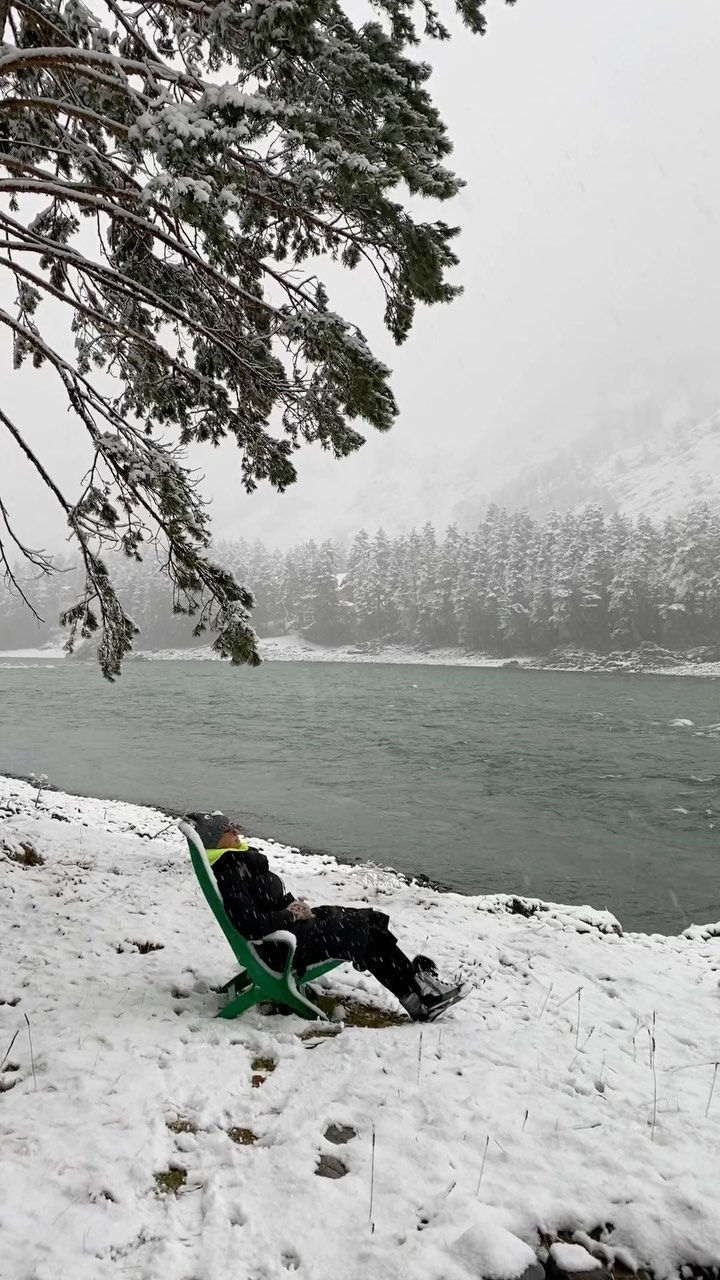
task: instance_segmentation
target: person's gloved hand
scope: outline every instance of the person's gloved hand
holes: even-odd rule
[[[288,911],[294,921],[305,921],[313,918],[312,910],[308,903],[303,899],[294,901],[288,908]]]

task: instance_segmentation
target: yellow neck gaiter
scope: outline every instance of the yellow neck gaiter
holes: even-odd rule
[[[205,851],[210,865],[213,866],[220,858],[224,854],[230,852],[244,852],[248,851],[249,847],[247,843],[243,842],[229,849],[209,849]]]

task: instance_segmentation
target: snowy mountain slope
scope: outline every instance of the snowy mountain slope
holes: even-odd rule
[[[454,519],[459,504],[484,509],[490,488],[510,479],[515,469],[514,461],[488,455],[487,449],[448,448],[442,438],[436,443],[424,439],[417,447],[400,428],[379,440],[370,439],[361,453],[340,460],[316,455],[301,459],[299,482],[280,495],[263,485],[249,498],[239,498],[237,506],[215,502],[214,517],[217,538],[258,537],[269,544],[285,547],[310,539],[348,541],[363,527],[373,532],[380,527],[395,535],[431,520],[442,529]]]
[[[664,438],[617,455],[600,469],[600,477],[606,484],[614,506],[634,516],[644,513],[652,517],[676,515],[694,502],[706,501],[713,507],[720,507],[720,412],[689,430],[676,431]]]
[[[719,411],[694,426],[675,426],[646,434],[646,438],[619,445],[613,437],[607,443],[600,437],[578,441],[575,445],[555,454],[541,465],[528,467],[509,483],[492,490],[492,499],[513,509],[525,506],[534,514],[541,514],[553,508],[565,510],[596,502],[608,512],[618,510],[633,516],[645,514],[657,521],[678,514],[694,503],[705,500],[714,508],[720,507],[720,415]]]
[[[272,542],[281,528],[286,542],[328,536],[346,540],[364,526],[372,531],[382,525],[391,535],[431,521],[441,530],[453,521],[461,528],[476,528],[490,501],[513,510],[525,507],[535,516],[554,508],[564,511],[596,502],[608,512],[619,510],[633,516],[644,513],[659,521],[703,500],[720,508],[720,410],[696,425],[619,422],[580,437],[560,450],[544,447],[537,440],[522,456],[531,462],[518,470],[518,454],[505,455],[498,444],[494,449],[465,447],[461,453],[426,445],[418,458],[410,459],[403,440],[383,440],[383,452],[376,451],[347,465],[348,484],[344,484],[342,504],[320,502],[313,483],[284,495],[264,494],[253,498],[253,531]],[[335,478],[328,473],[327,482],[331,487]]]
[[[351,904],[381,898],[406,949],[434,952],[444,971],[462,968],[477,986],[467,1000],[438,1024],[344,1029],[332,1039],[301,1039],[309,1024],[255,1011],[235,1022],[216,1021],[214,987],[232,973],[231,954],[198,891],[181,841],[162,814],[128,805],[45,793],[39,801],[29,785],[0,778],[0,868],[6,898],[0,944],[0,1270],[13,1280],[207,1279],[281,1280],[293,1271],[303,1280],[468,1280],[479,1275],[517,1278],[539,1248],[538,1229],[591,1231],[610,1222],[603,1245],[578,1237],[610,1262],[618,1249],[626,1267],[647,1264],[664,1280],[686,1263],[720,1264],[715,1168],[720,1140],[720,1096],[711,1092],[718,1057],[718,942],[707,929],[679,939],[617,934],[606,912],[554,907],[510,915],[510,899],[439,894],[387,874],[267,845],[273,863],[296,893]],[[344,999],[358,993],[376,1007],[395,1004],[372,980],[344,967],[327,981]],[[348,1174],[333,1182],[313,1176],[320,1155],[340,1155]],[[356,1130],[348,1145],[334,1148],[324,1135],[331,1122]],[[32,867],[7,858],[30,841],[45,860]],[[277,1065],[258,1088],[252,1079],[257,1056]],[[156,1178],[174,1171],[178,1194],[162,1194]],[[238,1126],[253,1132],[255,1143],[240,1146],[228,1133]]]

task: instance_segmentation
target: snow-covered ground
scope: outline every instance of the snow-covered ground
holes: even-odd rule
[[[308,1280],[458,1280],[519,1276],[540,1248],[540,1233],[575,1232],[578,1244],[603,1225],[602,1257],[670,1276],[684,1263],[720,1264],[717,1158],[720,1147],[720,1079],[713,1088],[720,1051],[720,929],[696,929],[684,938],[619,934],[611,916],[590,909],[529,905],[530,917],[509,913],[510,898],[441,894],[373,868],[348,866],[274,845],[264,846],[292,889],[313,901],[376,902],[390,914],[403,947],[435,954],[444,972],[464,971],[476,989],[437,1024],[343,1029],[333,1038],[317,1039],[311,1023],[255,1011],[234,1022],[217,1021],[214,988],[233,973],[233,957],[196,886],[181,838],[159,811],[45,792],[0,778],[0,861],[3,890],[0,981],[0,1272],[10,1280],[192,1280],[279,1280],[293,1272]],[[325,980],[332,991],[382,1007],[398,1006],[372,979],[344,966]],[[321,1154],[341,1157],[348,1174],[334,1181],[313,1176]],[[339,1148],[323,1137],[329,1124],[350,1126],[356,1135]],[[161,1193],[155,1175],[181,1169],[178,1194]],[[43,856],[43,865],[24,865],[10,856],[24,842]],[[259,1088],[251,1085],[257,1056],[277,1064]],[[255,1145],[239,1145],[227,1135],[234,1127],[253,1130]]]
[[[720,662],[693,663],[683,663],[673,668],[647,669],[643,674],[658,674],[681,676],[696,676],[716,679],[720,677]]]
[[[465,652],[454,648],[419,650],[406,645],[389,645],[366,651],[356,646],[323,647],[294,636],[283,636],[260,640],[260,650],[264,661],[292,661],[455,666],[496,669],[511,667],[563,672],[606,672],[615,675],[621,668],[602,667],[589,659],[587,665],[571,666],[542,663],[526,656],[497,658],[489,655]],[[715,678],[720,677],[720,663],[697,663],[687,662],[673,667],[647,665],[639,669],[629,665],[627,669],[632,674],[699,676]],[[145,651],[137,656],[145,660],[220,660],[208,646],[189,649]]]
[[[38,649],[0,650],[0,667],[7,668],[25,669],[51,665],[66,658],[65,652],[60,648]]]
[[[296,635],[287,635],[260,639],[260,651],[265,661],[294,661],[438,665],[456,665],[493,668],[502,666],[508,659],[465,653],[454,648],[419,650],[407,645],[387,645],[370,650],[354,645],[328,647],[315,644]],[[219,660],[208,646],[189,649],[145,651],[141,656],[147,660]],[[524,665],[528,659],[519,659]]]
[[[51,646],[43,648],[32,648],[9,650],[0,650],[0,659],[4,661],[16,660],[49,659],[64,659],[66,655],[63,649],[58,646]]]
[[[408,645],[394,644],[370,648],[354,645],[328,647],[315,644],[296,635],[278,636],[260,640],[260,650],[264,661],[291,661],[456,666],[496,669],[505,667],[565,671],[600,671],[617,672],[622,665],[604,667],[597,657],[589,654],[586,665],[551,664],[525,656],[500,658],[484,654],[466,652],[452,647],[421,650]],[[649,660],[647,665],[629,664],[627,669],[634,674],[720,676],[720,663],[690,662],[675,666],[653,666]],[[192,660],[221,661],[208,645],[187,649],[149,650],[138,652],[136,659],[145,661]],[[19,656],[0,653],[0,661],[9,656]],[[48,651],[48,656],[56,656],[54,651]]]
[[[654,666],[650,664],[638,667],[631,663],[626,666],[620,664],[613,666],[592,665],[572,667],[543,663],[541,669],[546,671],[590,673],[616,675],[621,674],[663,676],[689,676],[715,679],[720,677],[720,662],[695,662],[685,661],[673,666]],[[531,662],[525,665],[534,666]]]
[[[264,661],[293,661],[459,666],[498,668],[506,664],[509,659],[477,654],[468,654],[453,648],[430,650],[418,650],[406,645],[390,645],[370,651],[352,645],[332,647],[318,645],[294,635],[288,635],[260,640],[261,653]],[[223,661],[208,645],[189,648],[154,650],[139,650],[131,656],[130,661]],[[64,660],[67,656],[62,649],[50,647],[46,649],[28,650],[0,651],[0,666],[35,666],[41,660]],[[531,665],[528,658],[516,659],[520,665]]]
[[[330,647],[315,644],[295,634],[261,639],[260,650],[264,661],[284,661],[457,666],[496,669],[510,666],[551,671],[589,672],[605,670],[609,673],[617,673],[621,666],[604,667],[589,658],[587,665],[553,665],[523,656],[511,658],[464,652],[455,648],[420,650],[407,645],[397,644],[368,649],[353,645]],[[627,671],[633,674],[720,677],[720,662],[686,662],[676,666],[628,665]],[[208,645],[192,648],[137,651],[129,660],[156,661],[222,661]],[[61,648],[0,651],[0,666],[33,666],[40,660],[63,660],[67,656]]]

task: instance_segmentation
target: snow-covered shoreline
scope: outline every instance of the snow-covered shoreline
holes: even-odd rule
[[[659,665],[635,655],[625,659],[611,655],[572,655],[574,659],[554,662],[552,658],[498,657],[447,648],[428,650],[398,644],[365,648],[355,645],[325,647],[295,636],[281,636],[262,639],[259,643],[263,660],[270,662],[298,662],[454,666],[501,670],[562,672],[572,674],[667,675],[720,678],[720,662],[683,660],[679,654],[675,665]],[[139,650],[131,654],[128,661],[223,661],[207,645],[194,648]],[[5,667],[66,660],[67,656],[61,647],[47,647],[40,649],[0,650],[0,664]]]
[[[497,668],[507,664],[507,659],[495,658],[483,655],[466,654],[450,648],[428,651],[415,650],[408,646],[394,645],[373,651],[364,651],[355,646],[324,647],[297,637],[285,636],[260,640],[260,645],[263,661],[295,661],[390,664],[451,665]],[[192,648],[137,650],[130,655],[128,661],[224,661],[207,645]],[[0,650],[0,663],[65,660],[67,656],[61,648],[50,647],[41,649]],[[520,659],[524,665],[528,659]]]
[[[683,662],[679,657],[677,665],[656,665],[650,660],[643,662],[642,658],[633,658],[623,661],[621,656],[614,660],[612,655],[573,655],[575,662],[561,661],[554,663],[551,658],[501,657],[463,651],[456,648],[418,649],[399,644],[367,647],[356,645],[324,647],[298,637],[289,635],[262,639],[259,645],[264,661],[412,665],[449,666],[530,672],[545,671],[576,673],[590,673],[700,676],[714,678],[720,677],[720,662]],[[148,650],[136,655],[136,660],[219,660],[207,646],[188,650]]]
[[[308,1280],[466,1280],[479,1276],[515,1280],[558,1232],[571,1233],[605,1262],[648,1267],[664,1279],[686,1264],[720,1264],[715,1168],[720,1141],[720,1089],[712,1086],[720,1049],[717,1012],[720,936],[697,926],[681,938],[620,934],[608,913],[515,900],[440,893],[375,868],[342,866],[332,858],[263,843],[277,871],[309,901],[374,902],[390,915],[402,946],[435,954],[444,972],[463,971],[477,988],[455,1011],[433,1026],[346,1027],[335,1037],[319,1040],[298,1018],[252,1012],[235,1022],[216,1021],[213,991],[234,970],[231,953],[197,890],[180,835],[156,809],[50,793],[38,794],[31,785],[0,777],[0,853],[6,905],[0,939],[0,1126],[0,1256],[12,1280],[105,1280],[118,1274],[139,1279],[240,1276],[276,1280],[294,1270]],[[330,991],[390,1010],[398,1006],[372,979],[344,966],[325,981]],[[320,1156],[341,1156],[348,1174],[334,1182],[313,1177]],[[356,1135],[339,1149],[324,1136],[329,1124],[349,1126]],[[156,1176],[174,1168],[181,1183],[177,1195],[160,1194]],[[258,1089],[252,1079],[257,1058],[276,1063]],[[241,1146],[227,1135],[241,1125],[258,1140]]]

